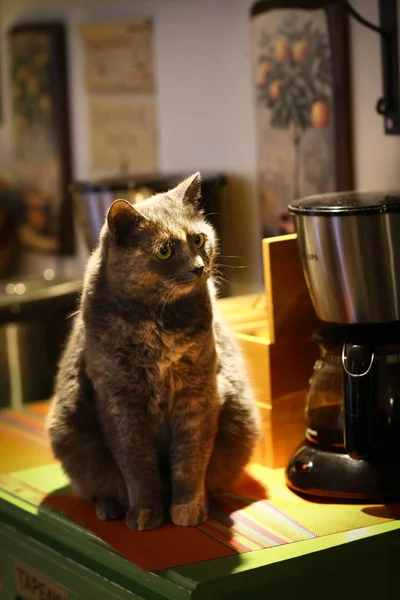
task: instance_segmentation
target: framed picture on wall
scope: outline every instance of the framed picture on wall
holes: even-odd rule
[[[66,53],[66,39],[64,23],[51,23],[16,26],[9,32],[12,106],[12,125],[14,156],[13,168],[15,181],[23,203],[23,212],[20,234],[23,245],[31,249],[51,254],[71,254],[74,249],[74,239],[72,205],[68,189],[71,182],[71,160]]]
[[[258,164],[257,183],[261,212],[263,237],[293,232],[293,225],[287,211],[288,203],[297,198],[319,193],[348,190],[353,188],[351,106],[349,61],[348,16],[344,3],[332,0],[264,0],[254,4],[251,11],[254,83],[256,92],[256,111]]]

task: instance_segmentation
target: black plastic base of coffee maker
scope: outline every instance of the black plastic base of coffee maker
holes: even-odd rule
[[[302,495],[345,501],[387,501],[400,499],[400,455],[381,457],[377,456],[370,460],[354,460],[343,452],[326,451],[305,440],[294,453],[286,469],[286,482],[289,488]]]

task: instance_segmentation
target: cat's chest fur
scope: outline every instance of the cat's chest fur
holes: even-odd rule
[[[158,323],[154,321],[144,322],[134,333],[133,338],[133,344],[137,343],[139,338],[143,344],[148,350],[150,355],[154,355],[154,365],[158,370],[161,376],[166,375],[166,372],[178,364],[181,359],[193,349],[196,344],[196,340],[183,333],[178,333],[166,330]]]
[[[150,366],[147,370],[147,377],[151,374],[157,392],[152,398],[147,407],[160,449],[169,447],[170,429],[169,423],[170,417],[176,397],[186,386],[190,386],[192,380],[196,375],[196,369],[195,365],[199,352],[203,349],[202,336],[192,337],[188,336],[186,332],[177,332],[169,331],[155,321],[143,323],[134,333],[132,342],[135,347],[139,338],[148,356],[152,357]]]

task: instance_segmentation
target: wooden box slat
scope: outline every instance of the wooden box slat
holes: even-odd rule
[[[297,236],[295,234],[263,239],[263,257],[267,318],[271,342],[295,338],[306,338],[316,329],[321,326],[321,322],[317,319],[308,290],[304,276],[297,246]]]
[[[221,311],[233,330],[244,354],[262,419],[263,439],[258,445],[254,459],[271,468],[279,468],[286,465],[292,453],[304,437],[305,419],[305,405],[310,378],[314,364],[319,355],[319,349],[312,339],[312,332],[323,325],[316,316],[306,285],[298,252],[296,235],[287,235],[263,240],[263,255],[265,279],[265,294],[243,296],[219,300]]]

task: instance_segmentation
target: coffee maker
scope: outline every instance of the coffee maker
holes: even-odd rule
[[[370,500],[400,498],[400,193],[367,193],[352,192],[328,194],[300,199],[288,206],[293,216],[304,274],[316,314],[327,325],[314,333],[314,339],[320,348],[320,355],[311,377],[306,409],[306,433],[304,441],[292,456],[286,470],[287,486],[300,493],[337,499]]]

